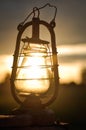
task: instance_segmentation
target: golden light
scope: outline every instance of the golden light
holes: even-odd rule
[[[83,68],[80,66],[82,66],[79,62],[77,63],[70,63],[69,65],[65,64],[60,65],[59,68],[60,82],[63,83],[67,83],[74,82],[78,84],[80,83],[80,70],[81,72],[80,68]]]
[[[48,90],[49,86],[49,71],[48,67],[46,70],[45,66],[47,62],[46,58],[48,54],[47,55],[47,51],[45,47],[43,46],[32,44],[30,45],[29,45],[23,49],[23,52],[25,56],[23,57],[25,58],[21,57],[20,56],[19,61],[20,61],[18,66],[22,66],[19,68],[18,67],[17,74],[17,78],[16,76],[17,80],[15,82],[16,90],[17,88],[19,92],[20,91],[23,95],[23,93],[29,94],[27,93],[33,93],[37,94],[46,92]],[[36,53],[33,51],[37,51]],[[23,69],[20,68],[23,67]],[[28,72],[27,70],[28,68]]]
[[[11,73],[11,69],[13,60],[13,57],[10,55],[0,55],[0,82],[1,84],[4,80],[6,76],[6,74],[10,73],[9,74]]]

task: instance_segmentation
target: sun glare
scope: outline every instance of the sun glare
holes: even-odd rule
[[[40,54],[37,54],[33,57],[24,57],[24,58],[21,63],[23,64],[21,65],[25,67],[21,69],[21,68],[18,69],[17,74],[17,79],[21,79],[19,80],[15,80],[15,85],[18,90],[18,91],[22,91],[23,94],[23,92],[26,93],[34,93],[32,92],[37,93],[39,93],[47,91],[49,87],[49,80],[46,79],[49,78],[48,70],[46,68],[42,68],[42,65],[45,65],[45,58],[37,56]]]

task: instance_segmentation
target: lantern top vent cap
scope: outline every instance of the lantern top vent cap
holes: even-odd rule
[[[25,43],[26,42],[34,44],[49,44],[49,42],[48,41],[42,40],[38,38],[31,38],[28,37],[24,38],[21,40]]]

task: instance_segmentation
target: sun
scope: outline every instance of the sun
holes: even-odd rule
[[[49,70],[47,68],[43,67],[46,63],[46,61],[44,57],[38,56],[41,54],[37,53],[33,56],[29,57],[24,57],[21,62],[21,66],[24,68],[19,67],[21,68],[17,69],[17,74],[15,82],[16,89],[19,91],[22,91],[22,93],[39,93],[43,92],[42,93],[48,90],[49,86]],[[19,64],[20,66],[20,63]]]

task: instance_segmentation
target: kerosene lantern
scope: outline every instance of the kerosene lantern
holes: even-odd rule
[[[54,29],[55,25],[55,19],[57,10],[56,6],[53,6],[48,3],[49,4],[47,4],[40,8],[34,7],[33,10],[23,22],[18,25],[18,33],[17,37],[15,50],[14,54],[14,58],[12,70],[11,79],[11,88],[12,94],[14,98],[20,106],[20,108],[14,113],[25,113],[31,115],[32,115],[33,119],[35,116],[37,120],[40,120],[37,115],[42,116],[49,115],[47,110],[45,113],[47,105],[48,106],[52,104],[50,103],[53,103],[57,96],[58,92],[59,80],[58,71],[57,52],[55,37]],[[54,17],[49,24],[48,22],[47,22],[43,20],[40,20],[39,15],[40,17],[40,10],[46,7],[47,6],[51,7],[55,9],[55,13]],[[43,26],[45,28],[44,33],[46,37],[46,39],[42,39],[40,38],[40,34],[41,26]],[[50,36],[50,40],[49,41],[45,40],[47,39],[47,35],[45,30],[47,30]],[[30,16],[32,16],[32,20],[28,22],[26,22],[27,20]]]

